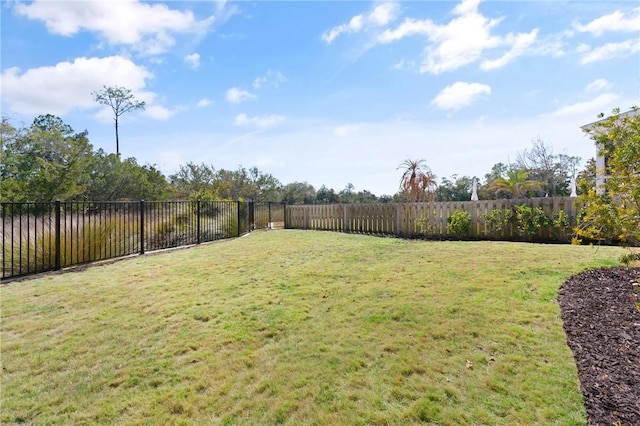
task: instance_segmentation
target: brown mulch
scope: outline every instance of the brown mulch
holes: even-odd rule
[[[576,362],[587,413],[589,425],[624,425],[635,426],[640,425],[640,313],[635,303],[640,303],[640,268],[616,268],[588,271],[572,277],[564,283],[559,292],[559,299],[568,345],[572,349]]]

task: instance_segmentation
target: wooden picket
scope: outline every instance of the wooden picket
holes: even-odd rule
[[[467,201],[463,202],[436,202],[389,204],[340,204],[318,205],[286,205],[286,226],[290,229],[307,229],[413,237],[426,236],[430,238],[451,238],[447,228],[447,219],[456,211],[465,211],[471,215],[471,225],[466,238],[474,239],[519,240],[517,229],[513,222],[497,233],[493,233],[485,218],[492,210],[499,209],[513,211],[516,205],[524,205],[534,208],[540,207],[551,220],[562,210],[570,221],[571,225],[575,225],[578,210],[575,198],[569,197]],[[552,225],[547,228],[540,228],[534,238],[538,241],[567,241],[568,236],[558,232]],[[428,225],[421,227],[421,221]]]

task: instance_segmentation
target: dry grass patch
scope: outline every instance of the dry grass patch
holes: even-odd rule
[[[48,276],[2,287],[2,368],[1,423],[53,424],[365,424],[578,424],[586,420],[572,355],[566,345],[557,302],[557,289],[568,276],[590,267],[616,264],[621,248],[484,242],[425,242],[320,232],[268,231],[231,241],[162,254],[135,258],[74,273]]]

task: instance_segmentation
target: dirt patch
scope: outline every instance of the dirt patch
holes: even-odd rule
[[[617,268],[588,271],[575,276],[565,282],[559,292],[559,299],[568,345],[572,350],[575,358],[588,417],[588,425],[640,425],[640,313],[637,306],[640,301],[640,268]]]

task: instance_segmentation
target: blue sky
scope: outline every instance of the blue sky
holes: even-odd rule
[[[277,177],[284,184],[299,180],[340,190],[349,183],[380,195],[396,193],[401,172],[395,169],[404,159],[424,159],[438,178],[454,174],[483,177],[495,163],[512,161],[538,137],[552,146],[555,152],[587,158],[594,156],[594,145],[578,128],[595,120],[598,113],[640,104],[640,7],[637,1],[301,1],[188,1],[143,2],[134,0],[76,1],[2,1],[1,8],[1,111],[17,125],[29,125],[37,114],[57,114],[78,131],[88,130],[93,147],[116,151],[112,115],[92,100],[91,92],[106,86],[125,86],[148,105],[144,111],[124,115],[120,127],[121,154],[155,166],[168,175],[187,162],[205,163],[216,168],[256,167]]]

